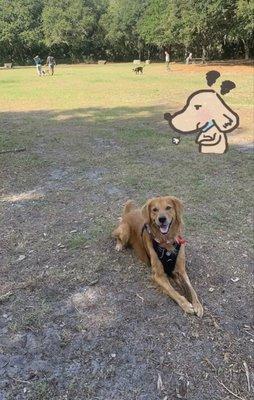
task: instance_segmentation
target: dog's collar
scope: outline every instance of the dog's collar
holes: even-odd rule
[[[211,120],[209,121],[208,121],[206,125],[202,128],[202,132],[206,132],[211,128],[214,126],[214,122]]]
[[[150,225],[146,223],[146,224],[143,225],[141,233],[141,236],[143,236],[144,229],[145,230],[146,230],[153,240],[159,244],[161,246],[174,245],[175,243],[180,245],[186,243],[186,240],[179,235],[176,237],[172,239],[161,240],[159,239],[155,236],[154,235],[150,226]]]

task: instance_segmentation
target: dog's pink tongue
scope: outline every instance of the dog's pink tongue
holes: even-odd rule
[[[161,225],[160,230],[162,234],[166,234],[168,230],[168,226],[162,227]]]

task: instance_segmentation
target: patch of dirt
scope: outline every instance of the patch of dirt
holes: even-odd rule
[[[228,73],[228,72],[236,74],[243,74],[250,73],[250,75],[253,71],[253,64],[251,63],[244,65],[240,62],[241,63],[234,62],[236,61],[230,62],[225,62],[221,61],[223,62],[209,62],[206,64],[199,63],[186,65],[187,64],[181,64],[173,63],[169,64],[172,65],[172,69],[178,71],[187,71],[193,73],[200,73],[201,70],[205,72],[211,70],[211,66],[219,68],[220,72],[223,73]]]
[[[245,146],[243,145],[238,145],[237,147],[240,152],[247,153],[253,153],[254,151],[254,145],[252,144],[246,144]]]
[[[132,131],[114,128],[102,131],[101,126],[73,120],[70,139],[68,121],[59,125],[51,115],[31,115],[30,124],[36,128],[41,117],[48,121],[49,129],[41,127],[29,150],[33,154],[40,154],[40,161],[32,165],[25,154],[5,156],[2,171],[4,179],[2,209],[1,249],[0,382],[0,400],[75,400],[165,400],[173,399],[214,400],[235,398],[230,392],[246,400],[252,399],[246,379],[245,362],[250,372],[251,391],[253,389],[253,354],[251,350],[254,342],[251,276],[249,242],[251,231],[249,179],[246,170],[252,159],[248,153],[239,153],[233,148],[223,157],[203,157],[198,154],[195,144],[189,139],[175,149],[169,136],[137,128],[137,120]],[[131,196],[141,205],[148,197],[160,193],[170,193],[182,198],[185,204],[188,270],[190,278],[204,305],[204,319],[185,315],[176,304],[159,291],[150,280],[150,269],[136,260],[130,249],[120,253],[115,252],[111,232],[121,213],[123,203]],[[14,198],[7,197],[14,194],[21,197]]]

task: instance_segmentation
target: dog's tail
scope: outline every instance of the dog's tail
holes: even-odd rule
[[[127,214],[131,211],[135,209],[136,207],[136,206],[133,200],[128,200],[124,206],[124,207],[122,215],[123,216]]]
[[[192,297],[190,289],[187,283],[183,277],[182,275],[177,272],[174,272],[173,277],[174,282],[176,283],[179,288],[183,293],[183,294],[190,303],[192,301]]]

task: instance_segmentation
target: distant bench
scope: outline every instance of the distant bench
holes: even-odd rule
[[[103,64],[104,66],[107,62],[107,60],[100,60],[99,59],[98,64]]]
[[[12,68],[12,63],[4,63],[4,67],[5,69],[9,69]]]

